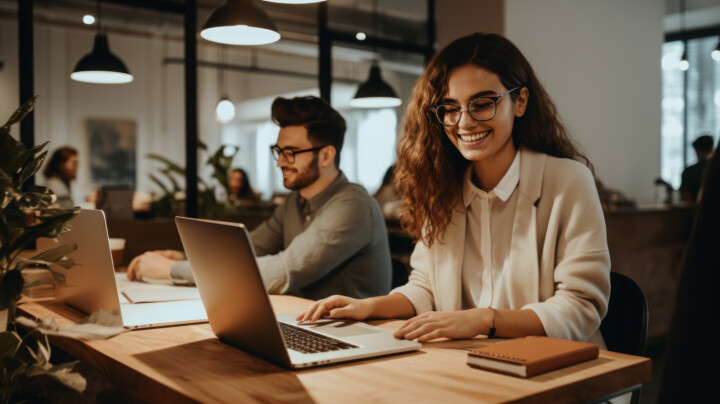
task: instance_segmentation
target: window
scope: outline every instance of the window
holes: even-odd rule
[[[687,40],[687,57],[691,67],[686,71],[680,70],[679,63],[685,48],[683,41],[666,42],[662,48],[662,113],[661,146],[661,177],[675,188],[679,188],[683,169],[695,163],[697,158],[691,144],[698,137],[706,134],[712,136],[717,146],[720,128],[720,62],[713,59],[710,54],[718,46],[719,35]]]

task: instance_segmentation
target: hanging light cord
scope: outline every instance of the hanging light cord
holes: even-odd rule
[[[222,45],[220,49],[221,51],[221,58],[220,56],[221,65],[219,71],[219,92],[221,96],[221,99],[224,99],[226,95],[226,69],[228,64],[227,57],[227,46]]]
[[[379,37],[379,33],[377,11],[377,0],[372,0],[372,26],[373,34],[376,38]],[[378,63],[378,58],[376,54],[377,53],[377,49],[374,45],[372,49],[373,57],[373,65]]]
[[[680,4],[681,22],[681,32],[683,32],[684,34],[685,28],[685,0],[680,0]]]
[[[97,1],[97,5],[98,25],[98,30],[97,30],[99,34],[102,34],[102,26],[101,7],[100,0]]]

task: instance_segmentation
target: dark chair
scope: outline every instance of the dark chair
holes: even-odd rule
[[[601,331],[608,350],[638,356],[644,355],[647,336],[648,322],[648,306],[643,290],[630,278],[620,273],[610,272],[611,290],[608,311],[600,326]],[[640,402],[641,387],[632,392],[631,403],[636,404]]]
[[[409,270],[407,266],[400,260],[396,258],[392,258],[392,272],[391,289],[404,285],[408,282],[409,274]]]
[[[611,284],[611,290],[608,311],[601,323],[600,328],[608,350],[638,356],[644,355],[648,324],[648,305],[643,291],[631,278],[619,273],[611,272],[610,276]]]
[[[691,234],[683,256],[673,318],[664,354],[664,364],[658,396],[658,403],[697,402],[712,401],[711,397],[716,396],[717,373],[715,369],[720,357],[715,340],[718,336],[714,331],[718,321],[717,296],[720,279],[720,185],[720,151],[716,150],[707,166],[702,184],[700,200],[697,205]]]

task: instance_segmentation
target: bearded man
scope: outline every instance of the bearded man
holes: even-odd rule
[[[271,152],[283,174],[284,186],[293,191],[275,210],[271,217],[250,233],[263,281],[269,293],[294,295],[315,300],[338,294],[361,298],[388,294],[391,283],[391,260],[385,223],[379,206],[361,185],[350,183],[339,168],[340,158],[346,127],[344,118],[325,101],[319,98],[309,96],[290,99],[278,98],[272,104],[272,119],[280,128],[278,139]],[[152,251],[136,257],[127,268],[129,279],[156,278],[170,278],[177,283],[194,283],[192,271],[181,252],[174,251]]]

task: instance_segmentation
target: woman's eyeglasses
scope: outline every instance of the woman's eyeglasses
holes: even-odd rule
[[[432,108],[435,115],[438,120],[443,126],[450,127],[457,125],[461,118],[462,112],[467,111],[472,118],[477,121],[486,121],[490,120],[496,115],[497,109],[497,103],[501,98],[510,93],[523,87],[519,86],[496,96],[488,96],[478,97],[472,100],[468,104],[467,109],[463,109],[456,105],[447,103],[438,105]]]

